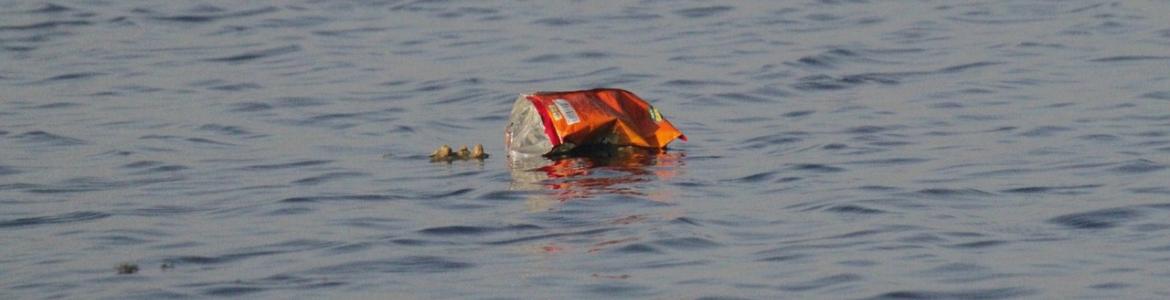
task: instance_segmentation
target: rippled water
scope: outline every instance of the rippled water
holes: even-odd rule
[[[651,1],[631,2],[567,1],[0,1],[0,298],[146,298],[219,296],[257,298],[830,298],[843,299],[1170,298],[1170,27],[1167,1]],[[502,149],[502,131],[512,99],[522,92],[616,86],[636,92],[659,107],[691,139],[662,154],[525,162],[510,169]],[[429,163],[425,154],[443,144],[484,144],[493,158],[479,162]],[[117,275],[114,267],[126,261],[141,267],[135,275]]]

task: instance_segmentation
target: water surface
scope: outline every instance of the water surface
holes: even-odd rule
[[[763,1],[520,2],[506,1],[0,1],[0,250],[0,298],[535,298],[910,299],[1111,298],[1156,299],[1170,295],[1170,54],[1170,3],[1163,1]],[[522,92],[610,87],[632,90],[654,104],[691,139],[661,154],[530,162],[510,169],[501,141],[510,103]],[[436,145],[478,143],[496,156],[482,162],[429,163],[425,155]],[[113,268],[124,261],[139,264],[139,273],[119,276]]]

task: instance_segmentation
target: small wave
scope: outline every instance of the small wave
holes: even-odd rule
[[[1072,194],[1083,193],[1085,189],[1092,189],[1103,186],[1095,184],[1093,185],[1063,186],[1034,186],[1015,188],[1000,191],[1007,193],[1020,193],[1024,194],[1043,193]]]
[[[288,253],[301,252],[321,249],[325,249],[339,245],[340,243],[327,241],[298,239],[255,247],[250,247],[233,250],[226,254],[214,256],[202,256],[196,255],[172,257],[164,260],[185,264],[212,265],[230,263],[239,261],[255,257],[268,256]]]
[[[859,165],[872,165],[876,166],[895,165],[905,165],[916,164],[925,162],[930,161],[930,159],[920,158],[889,158],[885,159],[879,159],[865,160],[849,161],[842,164]]]
[[[152,177],[128,180],[110,180],[91,177],[81,177],[69,179],[54,187],[46,187],[26,190],[30,193],[67,193],[97,191],[126,188],[139,188],[154,184],[180,181],[186,178],[184,176],[174,175],[162,177]]]
[[[263,213],[264,216],[284,216],[301,215],[310,213],[316,210],[305,207],[284,207],[271,210]]]
[[[172,135],[156,135],[152,134],[150,135],[146,135],[139,137],[139,139],[146,140],[173,140],[189,142],[197,144],[219,146],[237,146],[236,144],[221,142],[214,140],[206,138],[194,137],[187,137]]]
[[[627,282],[605,282],[607,283],[585,284],[580,287],[583,292],[597,295],[603,298],[649,298],[648,296],[654,295],[653,290],[646,286]]]
[[[1166,60],[1170,60],[1170,56],[1159,56],[1137,55],[1126,55],[1124,56],[1115,56],[1100,58],[1092,59],[1088,61],[1093,62],[1128,62],[1135,61]]]
[[[785,117],[792,118],[802,117],[814,114],[817,111],[813,110],[805,110],[801,111],[794,111],[785,113],[781,115]]]
[[[4,176],[18,174],[22,172],[16,168],[0,165],[0,176]]]
[[[58,75],[48,78],[44,79],[39,82],[44,83],[51,83],[61,81],[67,81],[85,79],[98,76],[107,75],[105,73],[97,72],[79,72],[77,73],[70,73]]]
[[[575,17],[552,17],[539,19],[532,21],[532,24],[542,25],[556,27],[561,27],[577,25],[589,23],[589,20],[585,18]]]
[[[1131,192],[1139,194],[1155,194],[1170,195],[1170,187],[1143,187],[1139,188],[1135,188],[1129,189]]]
[[[241,103],[236,103],[232,104],[229,111],[238,112],[257,112],[262,111],[269,110],[274,108],[274,106],[265,103],[255,102],[245,102]]]
[[[402,219],[375,217],[356,217],[358,218],[353,218],[332,222],[334,224],[351,227],[378,230],[396,230],[400,229],[399,223],[403,221]]]
[[[1125,163],[1120,166],[1111,169],[1113,172],[1125,174],[1140,174],[1154,172],[1163,170],[1167,168],[1167,165],[1140,158],[1139,160],[1130,161]]]
[[[39,130],[35,130],[16,135],[10,136],[10,138],[20,141],[20,142],[37,145],[58,146],[72,146],[88,144],[88,142],[80,139],[54,134]]]
[[[991,196],[995,194],[973,188],[955,189],[941,188],[930,188],[917,191],[916,194],[932,197],[942,197],[946,198],[953,197],[976,197]]]
[[[27,10],[25,13],[36,14],[55,14],[67,12],[75,11],[75,9],[65,6],[51,3],[47,3],[37,8]]]
[[[57,109],[72,108],[84,106],[83,104],[71,102],[55,102],[51,103],[37,105],[26,107],[32,109]]]
[[[1048,222],[1076,229],[1103,229],[1115,227],[1124,222],[1131,221],[1139,217],[1144,216],[1142,212],[1134,208],[1111,208],[1086,212],[1063,215],[1049,219]]]
[[[261,292],[268,289],[260,287],[240,286],[229,286],[227,287],[220,287],[210,288],[203,292],[204,295],[219,297],[230,297],[241,296],[254,293]]]
[[[963,243],[956,244],[945,246],[949,248],[962,249],[977,249],[986,248],[1008,244],[1009,242],[1001,240],[987,240],[983,241],[979,241]]]
[[[44,185],[25,183],[8,183],[4,184],[0,184],[0,191],[15,190],[35,190],[44,188]]]
[[[75,212],[58,215],[37,217],[13,219],[9,220],[0,220],[0,228],[19,228],[55,224],[59,224],[83,222],[101,219],[111,216],[110,214],[91,211]]]
[[[299,185],[314,185],[328,182],[350,178],[367,177],[371,174],[368,173],[360,172],[331,172],[325,174],[299,179],[292,182],[292,184]]]
[[[1159,91],[1155,92],[1151,92],[1141,95],[1141,97],[1150,99],[1163,100],[1170,100],[1170,91]]]
[[[754,254],[758,255],[767,256],[786,255],[795,253],[802,254],[807,251],[818,251],[832,249],[839,249],[859,246],[874,243],[871,241],[846,241],[848,242],[805,244],[791,244],[766,250],[758,251]],[[874,232],[872,231],[862,231],[839,236],[837,238],[846,238],[867,232]]]
[[[825,164],[805,163],[807,164],[794,164],[790,165],[791,169],[799,171],[806,171],[822,173],[831,173],[842,172],[846,170],[846,169]]]
[[[137,170],[132,174],[140,175],[156,173],[166,173],[180,171],[188,169],[190,168],[182,165],[167,164],[157,161],[136,161],[122,166],[122,168]]]
[[[394,195],[366,194],[356,194],[354,195],[342,195],[320,196],[312,196],[292,197],[279,200],[283,203],[311,203],[322,202],[345,201],[389,201],[406,199],[406,197]]]
[[[314,277],[305,277],[287,274],[279,274],[259,279],[225,281],[206,283],[188,284],[189,287],[202,287],[201,294],[206,296],[221,297],[235,297],[279,289],[286,289],[307,290],[342,286],[346,282]],[[190,298],[190,296],[177,297],[168,295],[168,293],[153,293],[140,299],[165,299]]]
[[[685,87],[694,87],[717,86],[734,86],[739,84],[737,83],[728,81],[710,80],[676,79],[678,80],[672,80],[661,83],[666,86]]]
[[[801,142],[807,134],[799,132],[782,132],[753,137],[743,141],[741,148],[749,150],[756,150],[766,148],[775,147],[781,145]]]
[[[297,45],[288,45],[290,46],[279,47],[266,49],[229,56],[223,57],[205,59],[206,61],[215,62],[221,62],[240,63],[252,60],[260,59],[282,55],[302,51],[301,47]]]
[[[449,191],[442,191],[435,193],[421,193],[414,198],[418,199],[442,199],[465,194],[472,192],[475,189],[471,188],[463,188]]]
[[[924,71],[883,72],[852,74],[837,76],[822,74],[812,75],[799,78],[797,83],[790,85],[795,89],[809,91],[832,91],[852,88],[860,85],[872,83],[888,85],[899,84],[908,79],[934,75],[958,73],[973,69],[1002,64],[1002,62],[984,61],[944,67],[936,70]]]
[[[51,29],[59,27],[76,26],[82,26],[91,25],[92,23],[88,21],[76,20],[70,21],[50,21],[25,25],[20,25],[0,26],[0,32],[5,31],[17,31],[32,30]]]
[[[886,211],[866,207],[858,205],[848,204],[846,205],[839,205],[831,206],[825,209],[825,211],[842,214],[846,214],[869,215],[886,213]]]
[[[264,171],[297,168],[322,165],[331,163],[333,160],[305,160],[301,161],[297,161],[288,163],[255,165],[242,167],[241,170],[252,171]]]
[[[210,90],[223,91],[232,91],[230,92],[239,91],[254,90],[263,89],[263,86],[259,84],[248,82],[244,83],[225,84],[210,86],[206,88]]]
[[[945,67],[934,71],[934,73],[944,74],[951,73],[956,73],[972,69],[998,65],[1003,64],[1003,62],[984,61],[982,62],[977,62],[957,65]]]
[[[748,94],[738,93],[721,93],[719,94],[714,94],[717,98],[733,100],[738,102],[755,103],[771,103],[775,102],[775,100],[763,97],[756,96]]]
[[[529,191],[512,191],[496,191],[485,193],[475,198],[481,200],[504,201],[515,201],[527,199],[527,197],[533,193]]]
[[[1073,131],[1073,129],[1068,127],[1058,126],[1040,126],[1024,132],[1019,134],[1020,136],[1029,137],[1048,137],[1056,135],[1059,133],[1064,132]]]
[[[806,254],[789,254],[785,255],[770,256],[758,259],[755,261],[768,262],[784,262],[803,259],[810,257],[810,255]]]
[[[250,131],[242,127],[238,126],[218,124],[205,124],[198,127],[197,129],[203,131],[207,131],[230,136],[242,136],[253,135]]]
[[[476,267],[471,263],[458,261],[438,256],[408,256],[402,258],[386,260],[374,260],[351,262],[309,270],[309,273],[333,276],[352,274],[379,273],[403,273],[414,274],[437,273],[455,271]]]
[[[987,272],[991,270],[987,267],[976,264],[964,263],[949,263],[931,268],[922,273],[927,275],[938,276],[938,275],[951,274],[978,273]]]
[[[1104,134],[1090,134],[1088,135],[1083,135],[1076,138],[1089,141],[1104,142],[1116,142],[1122,139],[1118,135]]]
[[[361,27],[357,28],[313,31],[313,33],[321,36],[338,37],[355,38],[370,34],[384,32],[391,28],[385,27]]]
[[[465,89],[460,91],[454,96],[440,98],[433,102],[428,102],[431,104],[440,105],[445,104],[460,103],[464,105],[473,105],[477,102],[493,98],[490,91],[476,88],[471,89]]]
[[[859,53],[852,50],[840,48],[834,48],[815,55],[805,56],[798,59],[794,62],[786,62],[785,65],[810,68],[815,69],[833,69],[838,68],[842,64],[848,62],[874,62],[873,60],[865,58]]]
[[[721,247],[722,244],[707,239],[695,237],[687,237],[685,238],[676,238],[657,240],[652,242],[653,244],[668,248],[683,250],[688,250],[707,249]]]
[[[1129,287],[1133,285],[1117,282],[1109,282],[1107,283],[1095,284],[1088,287],[1095,289],[1104,289],[1108,290],[1115,289],[1123,289]]]
[[[202,23],[215,21],[223,19],[237,18],[254,16],[271,13],[279,11],[278,7],[268,6],[254,9],[222,14],[204,14],[202,15],[194,14],[163,16],[156,16],[152,19],[163,21],[191,23]],[[201,10],[214,12],[224,10],[217,7],[208,7]],[[136,10],[139,12],[149,12],[144,10]]]
[[[485,243],[489,245],[504,245],[546,239],[561,237],[590,236],[614,230],[616,228],[602,228],[600,229],[596,229],[580,231],[555,233],[543,234],[512,239],[494,241]]]
[[[954,299],[961,300],[972,299],[985,300],[1004,299],[1021,297],[1036,294],[1035,290],[1025,288],[1018,287],[1014,288],[978,289],[972,290],[944,291],[934,291],[914,290],[889,292],[866,299],[875,300],[914,299]]]
[[[828,75],[815,75],[803,77],[798,79],[799,82],[792,84],[792,88],[804,91],[830,91],[841,90],[849,88],[859,84],[865,83],[865,77],[835,77]]]
[[[809,281],[800,283],[781,285],[779,288],[784,291],[795,292],[814,290],[836,285],[859,281],[864,278],[860,275],[849,273],[843,273],[819,278]]]
[[[691,18],[700,18],[713,16],[721,14],[730,11],[734,10],[734,7],[728,6],[709,6],[705,7],[700,7],[690,8],[675,10],[674,13],[681,16]]]
[[[252,252],[236,253],[219,256],[186,256],[172,257],[166,260],[184,264],[210,265],[227,263],[246,259],[251,257],[272,255],[282,253],[279,251],[259,251],[257,252]]]
[[[395,245],[412,246],[450,246],[460,244],[452,241],[444,241],[426,240],[416,239],[402,238],[389,241]]]
[[[614,67],[607,67],[589,71],[584,71],[563,75],[556,76],[537,73],[541,76],[532,76],[531,78],[511,79],[499,80],[504,83],[517,84],[532,84],[582,78],[596,76],[608,73],[618,72],[622,68]]]
[[[190,214],[191,213],[205,211],[210,209],[184,206],[164,205],[160,205],[147,208],[142,208],[125,211],[116,211],[120,215],[147,216],[166,216]]]
[[[771,179],[777,173],[772,171],[763,172],[750,175],[738,178],[731,180],[734,181],[744,183],[749,183],[765,181]]]
[[[634,243],[613,249],[612,248],[611,252],[626,254],[661,254],[665,252],[653,246],[643,243]]]
[[[433,227],[420,230],[418,232],[422,234],[431,235],[440,235],[444,236],[457,235],[479,235],[500,232],[512,232],[532,230],[537,230],[542,228],[538,226],[529,224],[518,224],[516,225],[512,225],[500,227],[474,226],[467,226],[461,225],[451,226]]]

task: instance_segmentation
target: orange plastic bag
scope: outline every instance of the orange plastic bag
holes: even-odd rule
[[[634,146],[647,148],[662,149],[675,139],[687,140],[685,135],[664,118],[658,110],[629,91],[617,89],[594,89],[590,90],[559,92],[538,92],[520,96],[514,103],[509,123],[505,131],[505,142],[510,152],[544,155],[569,152],[577,147],[591,145]]]

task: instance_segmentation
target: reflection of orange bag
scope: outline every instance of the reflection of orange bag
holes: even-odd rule
[[[618,89],[594,89],[590,90],[559,92],[539,92],[520,96],[514,103],[509,123],[506,129],[506,144],[510,151],[531,154],[545,154],[566,152],[578,146],[594,145],[634,146],[661,149],[677,138],[685,141],[686,137],[659,113],[657,109],[630,92]]]

